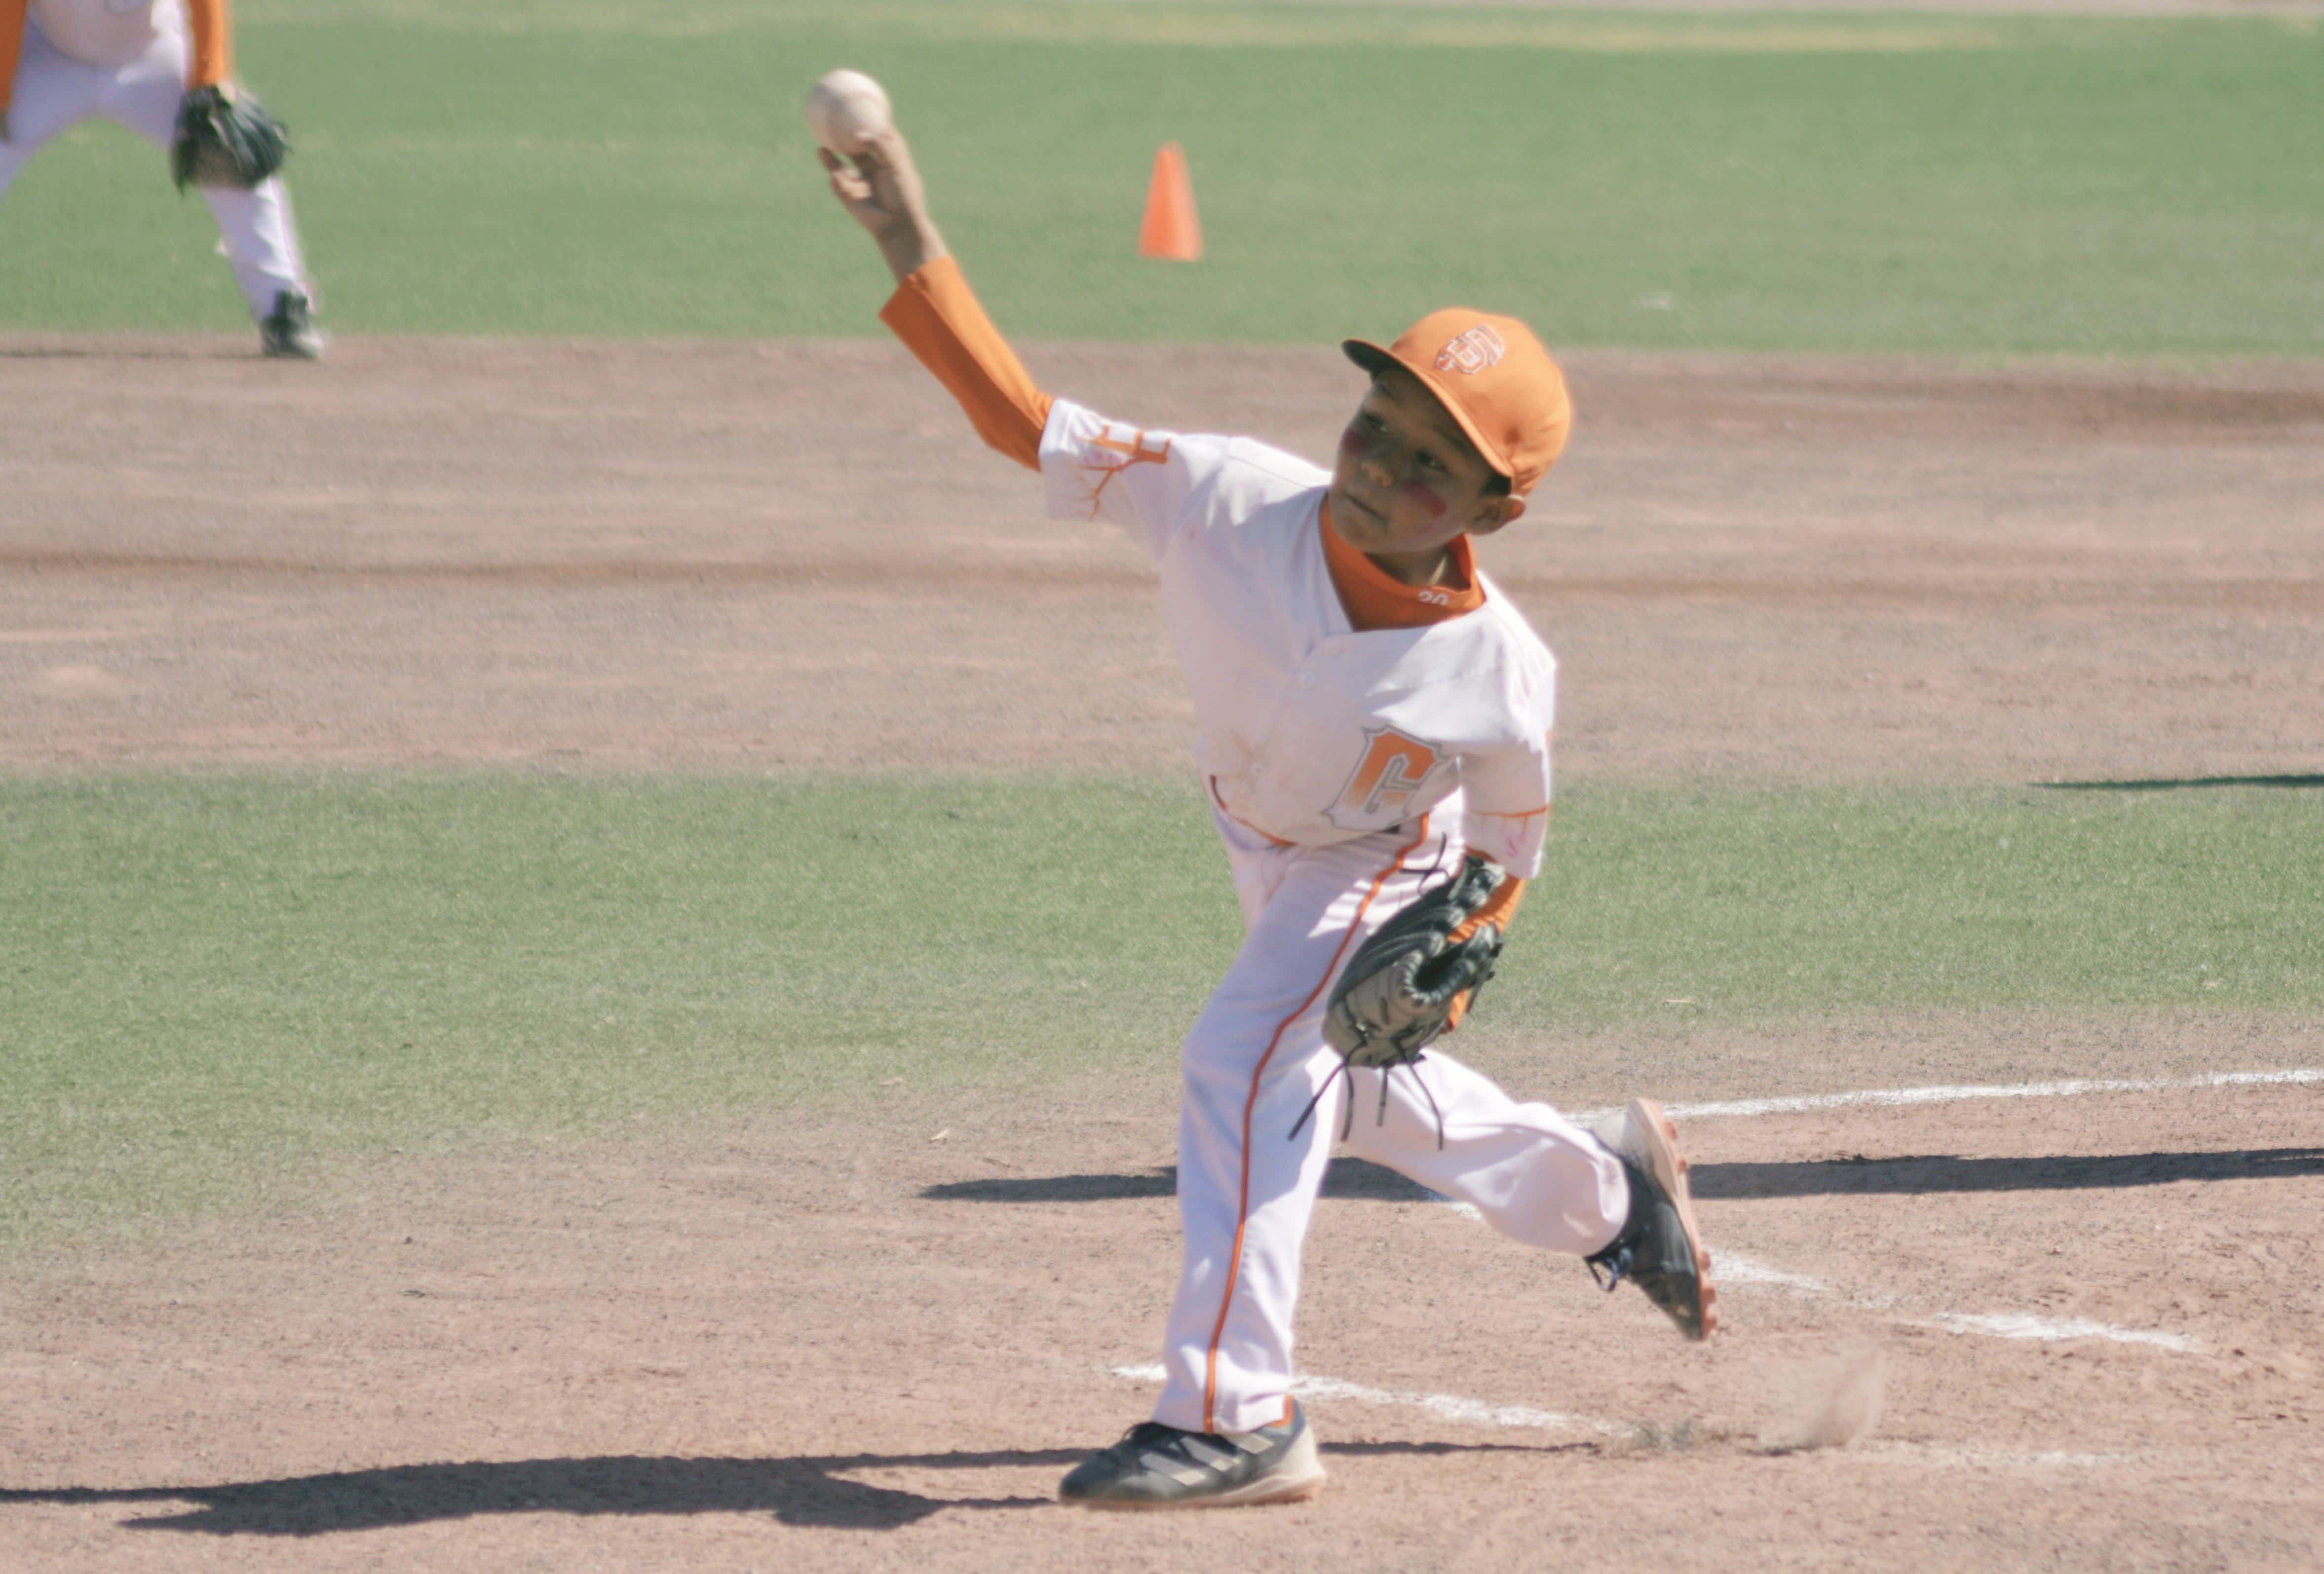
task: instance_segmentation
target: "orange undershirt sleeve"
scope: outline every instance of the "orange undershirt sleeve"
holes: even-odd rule
[[[187,0],[193,42],[189,89],[221,85],[232,76],[233,66],[229,0]]]
[[[1466,940],[1487,924],[1497,925],[1505,939],[1527,883],[1525,879],[1512,877],[1505,880],[1482,907],[1454,932],[1452,937],[1455,943]],[[1447,1017],[1447,1031],[1457,1028],[1463,1020],[1476,992],[1472,990],[1458,998]]]
[[[5,113],[13,102],[13,89],[19,63],[29,0],[0,0],[0,113]]]
[[[1054,400],[1035,385],[1028,371],[982,308],[954,257],[945,256],[924,265],[902,283],[880,314],[881,319],[958,401],[984,441],[998,452],[1030,468],[1038,469],[1040,440]]]
[[[1512,877],[1504,880],[1482,907],[1454,931],[1452,938],[1456,943],[1467,939],[1488,924],[1498,925],[1505,938],[1515,913],[1522,901],[1526,880]]]

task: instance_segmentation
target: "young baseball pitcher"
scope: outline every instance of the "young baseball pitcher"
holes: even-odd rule
[[[1471,540],[1512,525],[1565,443],[1572,412],[1561,370],[1523,323],[1457,307],[1430,314],[1390,345],[1350,339],[1343,349],[1370,378],[1329,472],[1249,439],[1167,433],[1127,425],[1040,391],[982,311],[934,226],[906,143],[891,127],[872,136],[851,163],[824,152],[835,194],[876,240],[899,285],[881,318],[956,397],[988,445],[1040,473],[1053,517],[1118,522],[1155,557],[1168,627],[1194,692],[1200,778],[1229,859],[1248,934],[1239,957],[1185,1039],[1177,1180],[1185,1256],[1164,1342],[1165,1388],[1153,1415],[1064,1477],[1062,1498],[1095,1508],[1154,1508],[1277,1502],[1314,1496],[1325,1478],[1305,1417],[1289,1391],[1302,1240],[1337,1134],[1352,1151],[1466,1203],[1516,1241],[1585,1258],[1609,1285],[1631,1279],[1692,1339],[1711,1334],[1715,1302],[1674,1129],[1656,1106],[1641,1099],[1603,1134],[1581,1128],[1426,1045],[1459,1019],[1542,857],[1549,801],[1554,659],[1516,608],[1474,565]]]
[[[181,111],[233,102],[231,17],[227,0],[0,0],[0,197],[42,144],[82,120],[100,116],[113,120],[169,149],[179,137]],[[326,342],[312,323],[312,297],[286,189],[279,177],[271,175],[248,185],[204,184],[202,189],[268,355],[312,360],[322,356]]]

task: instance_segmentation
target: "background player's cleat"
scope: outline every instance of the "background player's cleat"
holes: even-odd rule
[[[272,311],[261,322],[263,352],[267,357],[318,360],[324,356],[327,340],[312,322],[309,299],[303,294],[286,290],[276,293]]]
[[[1326,1478],[1304,1413],[1295,1402],[1287,1422],[1245,1433],[1192,1432],[1150,1421],[1131,1428],[1118,1443],[1088,1458],[1064,1478],[1058,1495],[1065,1504],[1099,1509],[1129,1510],[1229,1506],[1306,1500],[1319,1494]]]
[[[1692,1339],[1705,1340],[1717,1327],[1716,1293],[1710,1278],[1710,1257],[1692,1209],[1685,1161],[1677,1149],[1675,1128],[1653,1100],[1634,1100],[1619,1118],[1597,1132],[1623,1162],[1630,1187],[1629,1216],[1614,1241],[1583,1260],[1609,1292],[1627,1278],[1631,1281]]]

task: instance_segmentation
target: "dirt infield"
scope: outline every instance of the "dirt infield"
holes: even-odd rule
[[[0,1567],[34,1569],[2314,1569],[2324,1558],[2324,1435],[2319,1404],[2324,1082],[2184,1086],[2208,1068],[2324,1066],[2324,1031],[2220,1018],[2077,1025],[2013,1018],[1840,1025],[1721,1045],[1715,1075],[1683,1039],[1538,1047],[1492,1064],[1516,1086],[1581,1103],[1637,1081],[1690,1098],[2060,1075],[2154,1078],[2155,1088],[1689,1119],[1729,1322],[1710,1348],[1685,1348],[1628,1292],[1610,1300],[1384,1174],[1342,1164],[1313,1238],[1302,1353],[1335,1488],[1311,1507],[1148,1521],[1071,1514],[1047,1501],[1064,1465],[1139,1415],[1173,1262],[1167,1026],[1151,1076],[1020,1098],[893,1092],[888,1106],[719,1132],[383,1161],[284,1218],[202,1225],[152,1246],[72,1245],[16,1272],[0,1295]],[[0,340],[0,769],[512,763],[558,769],[1182,769],[1190,723],[1137,555],[1106,531],[1039,521],[1029,479],[977,451],[956,416],[888,345],[349,343],[324,367],[258,364],[225,340]],[[1484,554],[1563,656],[1563,768],[1592,778],[2194,780],[2324,774],[2324,366],[2139,369],[1588,354],[1573,357],[1582,430],[1536,521]],[[1331,353],[1045,347],[1030,356],[1047,382],[1153,423],[1227,427],[1323,452],[1356,384]],[[1848,1449],[1795,1444],[1878,1411]]]
[[[915,1100],[807,1131],[776,1122],[707,1152],[550,1151],[383,1166],[337,1206],[135,1254],[78,1256],[5,1298],[0,1533],[26,1569],[1545,1569],[1582,1557],[1623,1569],[2314,1569],[2324,1542],[2317,1327],[2324,1087],[2263,1087],[1690,1121],[1729,1325],[1710,1348],[1685,1347],[1636,1296],[1600,1297],[1575,1264],[1526,1254],[1387,1174],[1341,1164],[1313,1233],[1301,1352],[1334,1487],[1312,1507],[1153,1520],[1080,1514],[1048,1501],[1065,1464],[1139,1414],[1175,1255],[1167,1088],[1082,1088],[1034,1105]],[[1850,1448],[1785,1450],[1850,1401],[1838,1362],[1881,1385],[1878,1423]]]

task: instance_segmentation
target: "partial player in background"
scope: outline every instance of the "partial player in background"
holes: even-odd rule
[[[32,154],[51,138],[81,121],[98,116],[112,119],[171,152],[176,165],[180,121],[246,119],[248,106],[235,106],[229,0],[0,0],[0,197]],[[268,355],[312,360],[323,355],[326,342],[312,322],[313,290],[308,279],[287,192],[280,178],[270,173],[252,185],[203,184],[202,189]]]
[[[1163,1344],[1165,1386],[1153,1416],[1072,1470],[1059,1489],[1066,1502],[1102,1508],[1164,1508],[1298,1500],[1320,1491],[1324,1472],[1293,1387],[1292,1332],[1304,1237],[1337,1133],[1357,1153],[1465,1203],[1517,1242],[1584,1258],[1609,1286],[1628,1278],[1694,1339],[1716,1327],[1714,1297],[1672,1123],[1643,1099],[1603,1131],[1586,1129],[1428,1047],[1471,1001],[1542,854],[1549,802],[1554,659],[1517,610],[1473,564],[1470,540],[1512,525],[1563,446],[1572,415],[1562,372],[1523,323],[1459,308],[1430,314],[1391,345],[1345,343],[1369,381],[1330,471],[1251,440],[1140,429],[1041,391],[983,312],[933,224],[907,143],[867,97],[844,129],[853,165],[824,151],[835,194],[876,241],[899,286],[881,318],[960,401],[987,444],[1041,474],[1052,518],[1118,523],[1156,559],[1166,620],[1196,701],[1198,768],[1248,928],[1241,953],[1184,1041],[1177,1186],[1185,1255]],[[1497,1352],[1535,1367],[1573,1358],[1572,1350]]]

